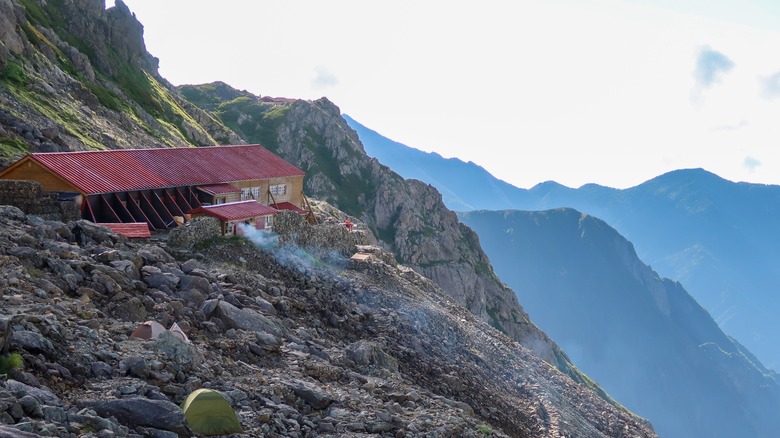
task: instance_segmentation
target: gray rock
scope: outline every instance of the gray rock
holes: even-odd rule
[[[182,271],[188,274],[197,269],[201,268],[201,263],[194,259],[190,259],[182,263],[180,267]]]
[[[39,333],[28,330],[19,330],[11,333],[11,347],[21,350],[28,351],[35,354],[41,353],[45,356],[51,358],[55,357],[57,354],[52,343],[46,337]]]
[[[169,292],[175,289],[179,283],[180,279],[176,276],[172,274],[164,273],[154,273],[144,277],[143,281],[150,287],[160,289]]]
[[[277,315],[277,311],[275,307],[268,301],[260,297],[256,297],[255,300],[256,304],[260,307],[260,309],[264,314],[271,315]]]
[[[385,369],[394,372],[398,372],[398,361],[394,358],[383,351],[379,345],[371,341],[360,340],[348,346],[345,351],[348,358],[360,366],[369,367],[375,367],[381,369]]]
[[[183,290],[187,290],[192,289],[196,290],[205,296],[208,296],[212,291],[211,285],[209,281],[205,278],[196,276],[188,275],[183,275],[180,280],[179,287]]]
[[[132,261],[128,260],[118,260],[110,262],[110,266],[122,273],[133,280],[140,280],[140,272],[138,268]]]
[[[119,365],[119,371],[122,375],[126,374],[143,378],[147,377],[150,371],[150,367],[147,361],[143,357],[135,356],[129,357],[122,360]]]
[[[179,436],[176,432],[162,430],[151,428],[146,428],[146,432],[150,438],[178,438]]]
[[[19,402],[27,416],[34,418],[43,418],[44,416],[41,405],[38,400],[33,397],[29,395],[26,395],[20,399]]]
[[[177,365],[181,371],[187,372],[199,366],[204,360],[203,354],[193,345],[188,343],[176,336],[170,330],[162,333],[159,337],[154,340],[154,349],[163,353],[168,357],[170,361]]]
[[[54,406],[47,406],[43,405],[42,408],[43,417],[45,421],[52,422],[61,423],[67,421],[67,412],[63,408]]]
[[[6,426],[0,425],[0,438],[38,438],[39,436],[38,434],[26,432],[10,426]]]
[[[137,297],[132,297],[127,301],[119,304],[117,308],[117,316],[126,321],[137,322],[145,321],[149,318],[144,303]]]
[[[25,220],[26,216],[22,210],[16,207],[7,205],[0,205],[0,218],[8,220],[16,221],[20,221],[20,222]]]
[[[197,290],[193,289],[183,290],[179,295],[186,303],[191,305],[195,307],[201,307],[205,301],[205,297],[202,293]]]
[[[113,375],[113,368],[108,364],[104,362],[100,361],[95,361],[90,364],[91,371],[94,376],[98,377],[111,378]]]
[[[8,352],[10,345],[9,339],[10,339],[13,332],[13,327],[11,323],[12,322],[11,318],[0,317],[0,354],[4,354]]]
[[[80,403],[79,407],[86,407],[93,410],[102,416],[108,417],[113,416],[118,422],[131,428],[144,427],[174,432],[182,436],[193,436],[186,423],[183,411],[176,405],[168,401],[160,400],[151,400],[143,398],[129,398],[116,400],[100,401],[91,401]]]
[[[152,245],[146,245],[138,250],[137,255],[143,259],[145,263],[149,265],[153,265],[159,262],[164,263],[170,263],[175,262],[175,259],[162,248],[158,246]]]
[[[332,397],[324,391],[305,381],[296,380],[289,383],[288,384],[295,394],[314,409],[321,410],[326,408],[334,401]]]
[[[28,394],[36,398],[40,402],[47,405],[56,406],[63,406],[62,400],[47,389],[43,388],[36,388],[14,380],[10,379],[5,382],[6,389],[24,395]]]
[[[275,336],[279,336],[286,331],[284,326],[261,314],[251,309],[240,309],[231,304],[224,301],[219,301],[216,305],[211,317],[216,317],[223,321],[227,327],[249,331],[257,331],[270,333]],[[209,303],[214,300],[208,300],[204,305],[204,314],[206,314],[206,308],[213,306]]]

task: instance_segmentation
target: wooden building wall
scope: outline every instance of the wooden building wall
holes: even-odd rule
[[[270,186],[280,184],[287,184],[286,194],[280,196],[274,195],[273,199],[278,203],[285,202],[289,202],[299,207],[303,207],[303,176],[285,177],[259,180],[239,181],[230,182],[232,185],[240,189],[256,187],[260,187],[258,202],[269,205],[273,202],[268,194]],[[225,202],[233,202],[241,200],[240,194],[236,194]]]
[[[25,159],[17,165],[8,169],[8,171],[2,175],[2,179],[26,180],[41,182],[42,190],[54,192],[79,192],[81,191],[67,183],[62,179],[38,163],[30,159]]]

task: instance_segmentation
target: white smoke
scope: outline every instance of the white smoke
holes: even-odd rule
[[[254,226],[247,224],[241,223],[236,225],[244,238],[250,241],[257,247],[273,257],[279,264],[302,273],[310,272],[313,268],[327,268],[322,260],[301,247],[296,246],[284,245],[280,243],[279,235],[271,231],[265,230],[258,230]],[[342,265],[345,264],[345,258],[334,251],[324,254],[324,259],[330,264]]]

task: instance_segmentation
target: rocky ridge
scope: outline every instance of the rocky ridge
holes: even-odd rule
[[[25,366],[0,380],[0,434],[13,430],[45,436],[190,436],[177,406],[191,390],[206,386],[224,394],[235,408],[247,436],[570,436],[651,437],[655,434],[642,421],[618,409],[548,365],[524,347],[480,321],[430,281],[410,269],[378,260],[351,266],[342,253],[324,247],[267,246],[263,249],[245,240],[216,239],[198,251],[187,247],[169,248],[151,243],[134,243],[90,223],[46,221],[8,206],[0,208],[1,259],[3,266],[0,350],[20,352]],[[138,324],[150,318],[168,326],[176,321],[191,340],[191,345],[168,333],[148,342],[128,336]],[[323,235],[340,236],[345,231],[337,225],[321,225]],[[76,246],[71,230],[77,224],[83,228],[83,243]]]

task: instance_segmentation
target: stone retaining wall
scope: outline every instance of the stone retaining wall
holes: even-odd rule
[[[177,227],[169,232],[168,244],[175,247],[186,248],[190,248],[199,243],[215,237],[221,236],[221,225],[219,220],[215,218],[207,216],[201,216],[192,219],[184,226]]]
[[[43,191],[40,183],[34,181],[12,180],[0,180],[0,205],[11,205],[20,209],[26,214],[38,216],[44,219],[66,222],[77,220],[81,218],[79,207],[73,201],[58,201],[58,194],[54,192],[47,192]]]

